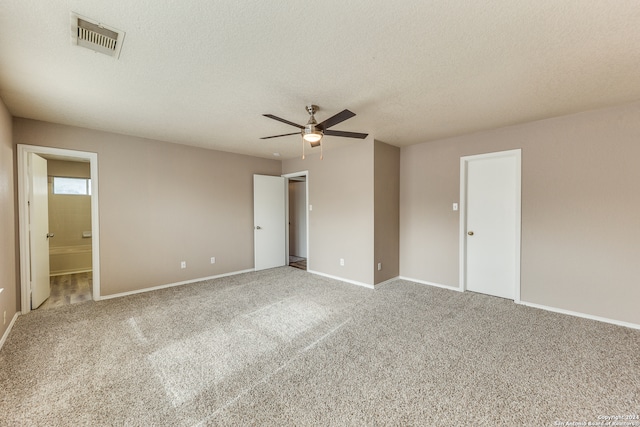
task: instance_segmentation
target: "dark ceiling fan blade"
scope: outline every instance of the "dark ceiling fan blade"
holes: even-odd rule
[[[261,137],[260,139],[267,139],[280,137],[294,135],[299,135],[302,133],[298,132],[294,132],[296,133],[291,133],[278,135],[265,137]]]
[[[321,130],[325,130],[350,118],[355,116],[356,114],[346,109],[341,112],[336,114],[317,125]]]
[[[350,132],[334,130],[325,130],[323,135],[335,136],[364,139],[368,136],[368,134],[362,133]]]
[[[263,116],[282,122],[301,129],[304,129],[304,126],[297,124],[294,123],[271,114],[263,114]]]

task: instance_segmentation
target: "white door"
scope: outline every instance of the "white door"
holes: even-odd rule
[[[254,175],[254,265],[256,271],[286,265],[285,190],[285,181],[283,177],[272,176]]]
[[[466,249],[466,289],[503,298],[519,300],[520,262],[520,149],[511,151],[463,158],[462,167],[466,169],[466,216],[466,225],[463,229]]]
[[[47,161],[34,153],[29,153],[30,178],[29,193],[30,254],[31,292],[31,308],[34,309],[41,305],[50,295],[49,256],[49,236],[47,166]]]

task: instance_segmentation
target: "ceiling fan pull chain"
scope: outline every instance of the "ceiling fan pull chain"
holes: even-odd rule
[[[305,142],[304,138],[301,138],[302,142],[302,158],[304,161],[305,157]]]
[[[320,144],[321,150],[320,160],[323,160],[323,145],[322,143]]]

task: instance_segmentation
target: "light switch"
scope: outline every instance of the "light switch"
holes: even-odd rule
[[[458,203],[453,203],[453,211],[458,211]]]
[[[312,205],[309,205],[309,211],[312,211],[313,210]]]

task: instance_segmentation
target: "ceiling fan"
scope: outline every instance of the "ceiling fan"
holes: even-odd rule
[[[298,132],[284,134],[265,137],[259,139],[267,139],[300,134],[303,139],[303,144],[305,140],[310,143],[311,147],[321,146],[321,141],[324,135],[363,139],[369,134],[334,130],[328,129],[356,115],[347,109],[340,112],[320,123],[317,122],[314,116],[319,110],[318,105],[307,105],[306,109],[310,116],[309,120],[305,126],[300,125],[270,114],[264,114],[263,116],[291,125],[300,129]]]

